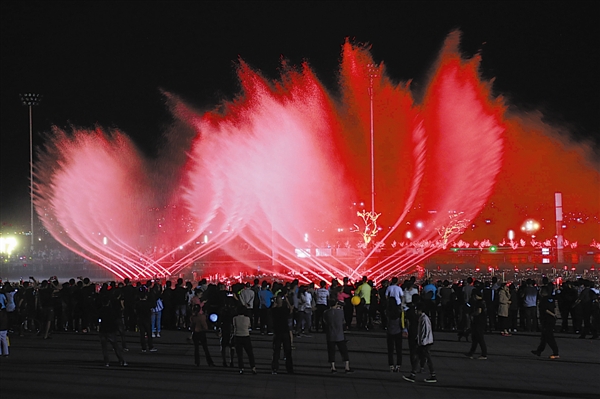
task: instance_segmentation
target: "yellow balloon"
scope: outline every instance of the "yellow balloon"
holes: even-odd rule
[[[356,306],[360,304],[361,300],[362,299],[358,296],[353,296],[351,300],[351,303]]]

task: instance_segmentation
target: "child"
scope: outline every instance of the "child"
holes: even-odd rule
[[[412,370],[409,376],[402,376],[406,381],[415,382],[419,366],[419,360],[421,364],[427,363],[430,371],[430,377],[424,379],[424,382],[431,383],[436,383],[437,381],[429,350],[433,342],[433,336],[431,322],[428,316],[424,312],[426,304],[420,302],[416,307],[418,319],[417,338],[416,336],[417,346],[417,355],[411,360]]]

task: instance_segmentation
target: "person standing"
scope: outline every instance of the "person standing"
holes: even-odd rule
[[[523,301],[523,307],[525,319],[525,330],[530,332],[534,332],[538,330],[537,307],[538,291],[535,285],[535,281],[531,279],[527,279],[525,288],[522,293]]]
[[[256,328],[256,325],[254,323],[254,314],[255,308],[254,310],[255,297],[256,293],[251,287],[250,282],[247,282],[244,287],[241,291],[239,295],[239,299],[241,304],[245,306],[247,310],[252,323],[252,329]]]
[[[360,304],[356,308],[357,328],[363,328],[368,331],[370,326],[369,319],[369,314],[371,299],[371,293],[372,287],[368,283],[367,277],[363,276],[361,284],[355,289],[354,295],[360,297]]]
[[[304,286],[299,287],[298,298],[298,320],[299,324],[298,329],[298,336],[303,336],[310,337],[309,333],[311,329],[312,309],[312,304],[313,300],[311,295],[306,286],[302,285]]]
[[[427,306],[422,302],[416,304],[416,314],[418,317],[418,321],[416,341],[417,345],[416,352],[417,355],[411,361],[412,370],[409,376],[403,376],[404,380],[415,383],[416,379],[416,374],[419,370],[419,363],[422,364],[427,363],[430,373],[430,377],[424,379],[424,382],[431,383],[436,383],[437,380],[430,353],[430,348],[433,344],[434,340],[433,336],[433,332],[430,319],[425,312]]]
[[[153,345],[153,341],[151,331],[151,319],[152,305],[148,299],[147,287],[143,286],[140,289],[139,299],[135,305],[135,310],[137,317],[137,323],[139,331],[141,347],[144,354],[148,348],[150,352],[156,352],[157,350]],[[147,337],[147,343],[145,342]]]
[[[154,306],[151,311],[151,320],[152,336],[158,338],[162,337],[161,336],[162,315],[164,308],[164,304],[162,298],[162,287],[158,281],[153,281],[149,296],[150,297],[150,301]]]
[[[277,374],[278,372],[281,346],[283,346],[287,374],[293,374],[292,346],[289,322],[289,319],[293,312],[293,307],[288,301],[285,290],[278,294],[275,300],[272,308],[273,328],[274,333],[273,338],[272,374]]]
[[[336,345],[341,354],[342,359],[345,363],[345,372],[350,373],[354,371],[350,366],[347,344],[344,334],[344,325],[345,319],[344,310],[345,302],[337,301],[334,306],[324,312],[323,319],[326,329],[326,336],[328,356],[328,360],[331,365],[331,372],[333,373],[337,372],[335,361],[335,351]]]
[[[251,324],[246,307],[240,306],[238,309],[238,315],[233,318],[233,326],[234,330],[233,333],[234,337],[235,349],[237,351],[238,359],[239,373],[244,374],[244,369],[243,352],[245,351],[248,356],[251,369],[253,374],[257,374],[252,344],[249,333]]]
[[[509,311],[511,303],[511,295],[507,284],[503,282],[500,286],[498,293],[498,324],[503,336],[511,336],[509,325]]]
[[[554,335],[554,329],[556,322],[555,302],[552,293],[553,285],[542,286],[540,293],[540,299],[539,308],[541,324],[541,338],[537,349],[530,351],[537,356],[541,356],[542,352],[545,350],[546,344],[552,349],[552,355],[550,355],[550,359],[559,359],[559,350]]]
[[[236,300],[232,297],[227,297],[224,307],[219,311],[218,324],[219,328],[220,346],[223,367],[227,367],[227,350],[229,350],[229,367],[233,367],[234,365],[235,350],[232,333],[233,329],[233,318],[236,314]]]
[[[1,355],[6,358],[9,354],[8,339],[7,335],[9,326],[8,313],[6,306],[6,298],[4,293],[0,292],[0,345]]]
[[[354,315],[354,306],[351,300],[353,295],[354,289],[348,277],[343,277],[343,283],[341,296],[343,296],[344,306],[345,329],[350,330],[352,322]]]
[[[192,331],[192,339],[194,346],[194,357],[196,367],[200,366],[200,359],[199,346],[202,345],[208,365],[212,367],[215,365],[208,349],[206,334],[208,330],[206,315],[201,306],[206,302],[204,300],[201,305],[197,304],[193,305],[192,311],[192,315],[190,318],[190,327]]]
[[[100,323],[99,328],[99,334],[104,362],[106,367],[110,367],[108,351],[108,344],[110,343],[119,361],[119,364],[124,367],[128,365],[123,356],[122,351],[117,342],[117,333],[119,329],[119,323],[120,313],[111,300],[110,296],[102,296],[102,305],[98,313]]]
[[[470,350],[465,355],[470,358],[472,358],[477,347],[479,345],[481,349],[481,355],[478,359],[483,360],[487,360],[487,348],[484,336],[486,327],[487,309],[486,303],[483,299],[483,294],[482,289],[478,288],[473,291],[472,310],[472,322],[471,326],[472,342]]]
[[[399,281],[398,277],[393,277],[390,284],[386,289],[385,294],[385,299],[391,299],[395,300],[396,305],[400,306],[403,300],[404,294],[402,288],[398,285]],[[411,299],[412,301],[412,296]]]
[[[259,293],[260,321],[260,330],[263,335],[267,333],[271,335],[272,333],[270,309],[272,304],[273,294],[270,288],[270,284],[265,281],[263,281],[261,285],[261,289]]]
[[[324,329],[322,320],[324,311],[327,309],[328,302],[330,294],[326,287],[326,282],[323,280],[319,283],[320,287],[315,291],[315,301],[316,305],[315,320],[315,325],[314,327],[316,332],[323,331]]]
[[[492,332],[498,329],[497,316],[497,310],[499,302],[498,295],[498,290],[493,288],[489,281],[484,282],[483,298],[486,303],[487,314],[488,322],[486,327],[486,331]]]
[[[386,337],[388,360],[388,364],[391,372],[399,372],[402,364],[402,338],[403,328],[401,316],[402,315],[401,306],[397,304],[393,297],[387,299],[387,308],[385,312],[387,316],[388,323],[386,333],[387,331]],[[396,355],[396,362],[394,362],[394,351]]]

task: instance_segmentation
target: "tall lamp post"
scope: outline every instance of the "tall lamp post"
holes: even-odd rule
[[[374,95],[373,84],[374,78],[378,77],[378,68],[376,64],[367,64],[370,82],[369,83],[369,90],[368,88],[370,99],[370,143],[371,155],[370,153],[371,161],[371,212],[375,213],[375,181],[374,158],[374,112],[373,105]]]
[[[40,94],[28,93],[20,94],[20,98],[23,105],[28,106],[29,110],[29,134],[30,144],[29,148],[30,162],[30,211],[31,233],[31,252],[34,248],[34,228],[33,195],[33,149],[32,126],[32,107],[38,105],[41,100],[42,96]]]

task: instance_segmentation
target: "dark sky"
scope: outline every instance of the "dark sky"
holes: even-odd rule
[[[576,138],[590,137],[599,145],[600,78],[600,12],[596,2],[450,2],[349,2],[150,2],[43,2],[0,1],[0,96],[1,166],[0,215],[3,223],[21,220],[27,225],[29,213],[29,155],[28,110],[19,102],[19,93],[31,91],[43,94],[43,102],[33,110],[34,146],[44,145],[43,135],[53,125],[118,127],[128,133],[145,152],[153,153],[158,145],[160,134],[171,121],[160,88],[173,92],[200,108],[213,108],[221,99],[230,99],[238,93],[235,64],[239,56],[268,77],[276,78],[281,56],[296,64],[306,59],[328,88],[334,90],[341,46],[347,37],[358,43],[370,42],[375,62],[385,61],[390,77],[399,81],[412,79],[415,88],[423,83],[446,35],[456,27],[463,31],[462,51],[469,56],[481,51],[483,77],[495,79],[493,90],[521,110],[541,110],[554,123],[567,123]]]

